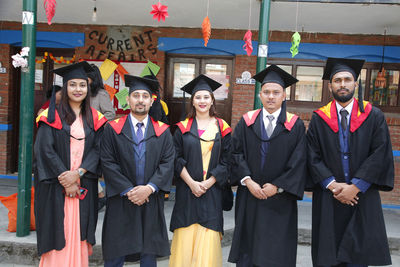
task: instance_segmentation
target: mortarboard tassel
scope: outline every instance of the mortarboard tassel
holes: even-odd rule
[[[49,123],[53,123],[55,120],[55,116],[56,96],[55,87],[53,84],[52,88],[52,92],[49,105],[48,111],[47,120]]]
[[[358,98],[359,108],[360,112],[364,113],[363,95],[363,89],[362,87],[361,76],[359,80]]]

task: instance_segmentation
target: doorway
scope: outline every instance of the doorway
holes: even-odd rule
[[[53,83],[53,75],[52,70],[67,65],[66,63],[53,61],[61,57],[65,60],[72,60],[75,51],[74,49],[54,48],[39,48],[36,49],[35,81],[34,92],[34,118],[36,118],[37,113],[43,104],[48,100],[46,96],[47,91],[50,89]],[[15,96],[13,99],[13,107],[16,107],[12,114],[12,119],[13,123],[10,156],[10,162],[8,172],[13,173],[18,171],[19,134],[20,104],[21,71],[20,68],[13,68],[12,74],[13,76],[13,91],[15,92]],[[21,47],[12,47],[12,54],[20,53]],[[33,121],[34,125],[34,138],[37,130],[36,125]]]
[[[165,95],[165,99],[169,109],[169,123],[173,125],[183,119],[184,119],[183,112],[184,107],[183,96],[183,91],[179,90],[182,87],[200,74],[204,74],[222,84],[223,85],[214,92],[216,100],[216,106],[218,117],[223,118],[229,125],[231,121],[232,105],[232,91],[233,65],[234,57],[218,56],[207,56],[167,54],[167,74]],[[186,93],[185,95],[186,101],[186,114],[188,113],[190,100],[190,95]]]

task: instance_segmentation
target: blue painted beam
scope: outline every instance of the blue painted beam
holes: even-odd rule
[[[64,48],[68,48],[83,47],[85,44],[85,34],[77,32],[50,32],[38,31],[37,34],[36,46],[39,47]],[[22,40],[22,32],[18,30],[0,30],[0,44],[8,44],[16,46],[21,46]]]
[[[0,132],[3,131],[8,131],[12,130],[12,124],[0,124]]]
[[[158,40],[158,46],[160,50],[171,53],[186,54],[217,55],[246,55],[246,52],[243,48],[244,41],[240,40],[232,40],[210,39],[207,47],[204,47],[204,43],[203,39],[185,38],[180,38],[160,37]],[[325,60],[329,57],[339,57],[364,59],[368,62],[381,62],[382,58],[382,46],[362,45],[325,44],[307,43],[300,43],[299,54],[294,58],[299,59],[308,59]],[[269,42],[268,56],[275,58],[292,58],[290,51],[291,43],[287,42]],[[385,46],[385,63],[400,63],[400,46]],[[252,42],[254,48],[258,48],[258,41]],[[254,49],[252,55],[256,57],[257,49]]]

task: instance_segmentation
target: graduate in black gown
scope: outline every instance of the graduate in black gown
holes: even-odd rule
[[[310,185],[313,190],[312,235],[312,257],[314,266],[364,267],[370,265],[390,265],[391,261],[383,216],[379,191],[389,191],[393,189],[394,177],[394,170],[392,148],[387,124],[383,113],[368,102],[362,100],[361,84],[356,83],[363,64],[364,60],[357,60],[334,58],[328,58],[323,78],[329,81],[329,88],[333,96],[334,100],[313,113],[307,134],[308,144],[308,162],[312,180]],[[354,98],[354,91],[359,85],[359,100]]]
[[[222,259],[221,240],[223,229],[222,194],[222,190],[228,182],[229,172],[231,129],[225,121],[216,116],[216,106],[213,91],[222,85],[204,75],[200,75],[181,89],[191,95],[190,105],[191,109],[187,119],[178,123],[174,136],[174,143],[176,152],[175,165],[176,189],[176,198],[171,220],[170,230],[174,233],[171,248],[170,267],[192,267],[211,266],[215,267],[222,266]]]
[[[38,253],[41,258],[40,266],[69,266],[88,266],[88,256],[91,252],[91,246],[95,244],[95,232],[97,221],[97,178],[100,172],[99,155],[102,127],[106,120],[104,115],[89,106],[90,93],[86,73],[91,68],[87,62],[82,62],[57,69],[54,72],[62,76],[64,85],[61,90],[61,101],[56,108],[54,88],[49,107],[37,117],[38,129],[34,148],[35,162],[34,184],[35,188],[35,211]]]
[[[275,65],[271,65],[253,77],[262,84],[259,96],[263,105],[262,109],[251,111],[243,115],[235,129],[232,140],[232,182],[238,186],[236,199],[235,220],[235,227],[229,261],[237,263],[237,266],[287,267],[296,266],[297,238],[297,200],[303,197],[306,175],[306,147],[305,128],[301,119],[297,116],[286,111],[285,101],[286,97],[285,88],[297,82],[295,78]]]
[[[107,203],[103,227],[102,240],[103,255],[106,267],[123,266],[125,261],[135,261],[139,260],[142,267],[156,267],[156,257],[164,257],[170,254],[167,230],[164,214],[164,194],[169,191],[172,182],[175,154],[172,137],[168,125],[154,119],[147,114],[153,102],[152,94],[158,89],[158,82],[148,78],[125,75],[125,81],[130,90],[126,100],[130,106],[130,114],[110,122],[105,128],[101,144],[102,168],[106,184]]]

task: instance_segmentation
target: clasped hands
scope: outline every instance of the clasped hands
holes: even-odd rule
[[[211,176],[211,177],[207,179],[200,182],[193,180],[190,182],[189,186],[194,196],[199,197],[206,193],[206,191],[212,187],[216,181],[215,177]]]
[[[358,204],[359,197],[357,195],[360,190],[354,184],[340,183],[333,181],[328,187],[329,190],[333,193],[333,197],[339,201],[343,204],[345,204],[353,206],[357,204]]]
[[[149,197],[153,192],[153,191],[149,185],[138,185],[140,186],[136,186],[132,189],[126,193],[126,195],[131,202],[136,205],[140,206],[144,204],[149,202]]]
[[[71,197],[76,197],[76,195],[80,195],[79,185],[77,181],[80,177],[78,171],[79,170],[69,170],[71,171],[66,171],[62,173],[58,176],[58,179],[61,185],[64,187],[66,196]]]
[[[270,183],[265,183],[262,187],[256,182],[250,178],[249,178],[244,181],[244,182],[249,190],[253,196],[257,198],[257,199],[264,200],[277,194],[278,188],[274,185]]]

